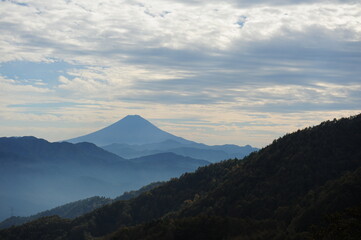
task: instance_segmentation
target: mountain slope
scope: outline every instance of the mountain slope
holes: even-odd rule
[[[259,150],[256,148],[254,148],[248,145],[242,147],[235,145],[223,145],[209,146],[204,144],[194,143],[188,143],[186,144],[177,142],[173,140],[168,140],[158,143],[147,144],[139,145],[134,145],[114,143],[109,145],[103,146],[102,148],[119,156],[126,158],[135,158],[150,155],[167,152],[171,152],[180,155],[193,158],[206,160],[212,162],[219,162],[219,161],[231,158],[242,158],[253,152]]]
[[[210,164],[210,162],[204,160],[189,158],[191,157],[186,157],[169,152],[170,153],[161,153],[142,157],[138,158],[130,159],[131,162],[135,163],[140,164],[144,167],[149,168],[154,168],[154,167],[171,170],[175,168],[184,169],[183,173],[184,172],[188,172],[187,168],[192,169],[196,167],[203,166]]]
[[[167,155],[149,156],[153,163],[141,162],[126,160],[91,143],[80,143],[74,144],[65,142],[57,143],[51,143],[45,140],[32,137],[14,137],[10,138],[0,138],[0,221],[14,214],[22,216],[28,216],[65,203],[98,195],[109,197],[116,197],[122,192],[139,188],[154,181],[164,181],[179,176],[186,171],[195,171],[199,166],[203,166],[209,162],[175,155]]]
[[[28,217],[11,217],[7,219],[0,223],[0,229],[8,228],[8,227],[20,225],[28,222],[33,221],[42,217],[57,215],[64,218],[72,219],[78,217],[94,210],[100,207],[115,201],[124,200],[128,200],[136,197],[143,193],[148,191],[163,184],[163,182],[154,182],[143,187],[137,190],[126,192],[119,196],[113,199],[102,197],[97,196],[69,203]]]
[[[85,143],[71,144],[66,142],[56,143],[50,143],[44,139],[40,139],[30,136],[25,137],[15,137],[5,138],[7,137],[0,138],[0,158],[14,161],[18,160],[23,162],[29,160],[29,162],[48,162],[71,161],[72,159],[76,159],[87,164],[92,163],[116,162],[124,160],[124,159],[112,153],[106,151],[98,147],[91,143]]]
[[[85,142],[90,142],[95,144],[99,146],[103,146],[115,143],[140,144],[144,144],[160,142],[167,140],[175,140],[182,143],[187,143],[191,141],[189,141],[166,132],[158,128],[151,123],[140,116],[136,115],[128,115],[128,116],[109,126],[95,132],[79,137],[67,140],[67,141],[72,143]]]
[[[2,220],[11,214],[11,208],[16,215],[30,215],[43,210],[51,208],[64,203],[96,195],[102,195],[107,192],[111,193],[123,190],[128,190],[121,186],[115,186],[113,180],[108,178],[103,177],[104,167],[116,164],[126,167],[133,164],[116,155],[108,152],[90,143],[81,143],[77,144],[65,143],[51,143],[43,139],[39,139],[34,137],[11,137],[9,138],[0,138],[0,187],[1,191],[0,196],[0,220]]]
[[[119,201],[96,210],[70,222],[48,218],[16,228],[0,231],[0,239],[21,239],[21,232],[31,239],[40,230],[47,236],[58,237],[62,239],[85,239],[91,236],[103,239],[275,239],[313,239],[314,234],[322,233],[317,228],[325,215],[332,214],[347,208],[360,208],[361,196],[360,186],[361,176],[361,114],[353,117],[336,121],[327,121],[315,127],[309,128],[284,136],[258,152],[251,154],[243,160],[230,160],[200,168],[194,173],[184,175],[129,201]],[[312,223],[317,224],[316,228],[312,227]],[[355,237],[351,231],[350,236]]]
[[[111,203],[111,198],[100,197],[96,196],[97,197],[93,197],[69,203],[40,213],[27,217],[11,217],[7,219],[0,223],[0,229],[8,228],[8,227],[20,225],[28,222],[33,221],[42,217],[49,216],[57,215],[63,218],[67,218],[71,219],[92,211],[106,204]]]

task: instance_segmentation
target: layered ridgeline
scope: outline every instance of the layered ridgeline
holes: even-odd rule
[[[171,152],[179,155],[215,162],[231,158],[242,158],[252,152],[259,149],[247,145],[242,147],[229,144],[225,145],[209,146],[204,144],[193,142],[166,132],[160,129],[142,117],[137,115],[130,115],[109,126],[95,132],[79,137],[67,140],[72,143],[87,142],[93,143],[103,148],[108,151],[116,154],[124,158],[136,158],[149,155],[167,152]]]
[[[183,173],[193,171],[200,166],[231,157],[242,157],[257,149],[250,146],[241,147],[234,145],[209,146],[184,139],[161,130],[139,115],[128,116],[113,124],[96,132],[64,142],[53,143],[33,137],[22,137],[0,138],[0,187],[2,191],[0,195],[0,221],[11,216],[28,216],[65,203],[94,196],[114,197],[125,191],[138,188],[155,181],[162,181],[179,176]],[[103,149],[98,146],[107,144]]]
[[[361,115],[350,118],[324,122],[318,126],[301,130],[278,139],[265,148],[248,156],[242,161],[234,159],[200,168],[194,173],[187,173],[133,199],[112,203],[71,221],[55,217],[43,218],[25,225],[0,231],[0,239],[91,239],[95,237],[101,239],[275,239],[361,239]]]
[[[193,171],[199,167],[210,163],[206,161],[177,155],[173,153],[162,153],[135,159],[125,159],[104,150],[91,143],[80,143],[74,144],[65,142],[57,143],[51,143],[45,140],[32,137],[12,137],[10,138],[0,138],[0,221],[11,216],[27,216],[70,202],[94,196],[115,197],[125,191],[139,188],[152,182],[168,180],[173,177],[179,176],[183,173]]]
[[[26,217],[14,216],[7,219],[0,223],[0,229],[8,228],[8,227],[20,225],[28,222],[33,221],[42,217],[57,215],[63,218],[72,219],[78,217],[94,210],[105,205],[116,201],[123,200],[128,200],[136,197],[143,193],[148,191],[164,183],[165,182],[154,182],[139,189],[127,192],[113,199],[109,198],[102,197],[96,196],[81,200],[65,204],[52,209],[48,210]]]

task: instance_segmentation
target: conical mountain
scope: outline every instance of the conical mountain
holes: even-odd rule
[[[181,143],[191,143],[191,141],[176,136],[166,132],[160,129],[145,119],[138,115],[128,115],[128,116],[109,126],[95,132],[86,135],[71,139],[66,141],[73,143],[84,142],[90,142],[95,144],[99,146],[103,146],[115,143],[137,144],[137,145],[153,143],[158,143],[167,140],[174,140]]]

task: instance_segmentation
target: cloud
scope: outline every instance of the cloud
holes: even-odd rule
[[[163,1],[142,2],[126,1],[121,2],[107,1],[94,1],[90,4],[84,1],[68,1],[56,0],[51,2],[30,1],[24,6],[7,1],[2,2],[2,19],[0,27],[4,33],[2,40],[6,43],[12,42],[12,50],[18,52],[13,56],[14,60],[25,59],[41,61],[51,56],[69,61],[79,61],[87,63],[98,63],[97,58],[107,59],[106,64],[113,60],[122,62],[127,60],[131,52],[139,49],[146,50],[155,48],[166,49],[196,51],[202,51],[206,50],[213,54],[244,42],[265,40],[275,36],[291,37],[295,30],[302,32],[309,27],[318,26],[322,29],[333,31],[339,28],[349,33],[342,37],[352,39],[359,37],[361,27],[357,24],[360,14],[359,5],[353,4],[320,3],[309,5],[242,7],[235,8],[231,2],[213,3],[201,3],[188,5],[184,3]],[[7,61],[10,57],[10,50],[2,57],[2,61]],[[240,19],[245,22],[241,28],[239,24]],[[29,17],[33,21],[26,21]]]
[[[227,3],[240,7],[262,6],[286,6],[295,5],[310,4],[314,4],[315,2],[316,1],[308,0],[257,0],[253,1],[247,0],[226,0]],[[216,3],[220,1],[212,0],[207,0],[209,1],[203,0],[173,0],[173,2],[177,2],[190,4],[197,5],[203,5],[209,3]],[[357,1],[351,0],[318,0],[317,3],[347,3],[352,4],[357,3]]]
[[[11,119],[18,119],[48,122],[55,135],[54,123],[66,122],[71,129],[71,122],[89,122],[83,131],[102,126],[127,114],[141,114],[145,117],[165,119],[170,115],[180,121],[191,118],[199,121],[210,120],[202,125],[194,122],[180,126],[160,122],[167,129],[186,134],[190,138],[199,130],[197,140],[209,139],[212,134],[226,133],[219,139],[236,141],[237,136],[257,142],[255,135],[268,140],[298,126],[296,121],[311,123],[329,117],[355,113],[361,110],[361,71],[359,67],[361,62],[361,4],[356,1],[316,1],[303,0],[283,1],[217,1],[175,0],[171,1],[157,0],[151,1],[135,0],[113,1],[109,0],[41,1],[0,1],[0,72],[1,110],[10,125]],[[38,107],[40,102],[51,103],[53,107]],[[247,123],[252,121],[258,124],[238,123],[237,119],[244,119]]]
[[[19,95],[28,95],[42,93],[47,93],[51,92],[51,90],[47,88],[35,86],[31,84],[24,84],[20,82],[22,81],[11,79],[9,79],[0,75],[0,91],[2,95],[2,97],[6,95],[8,95],[8,93]],[[35,85],[38,85],[36,81]]]

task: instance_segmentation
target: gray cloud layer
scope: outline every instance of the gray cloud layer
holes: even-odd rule
[[[4,1],[0,2],[0,63],[15,62],[27,62],[38,63],[67,62],[66,68],[59,72],[57,79],[39,79],[35,81],[13,78],[0,72],[3,95],[1,110],[8,112],[7,119],[23,117],[17,110],[9,109],[8,105],[28,103],[30,98],[35,103],[47,100],[51,102],[72,102],[76,106],[90,106],[83,114],[103,114],[91,107],[101,105],[110,111],[120,107],[128,111],[158,106],[157,114],[163,117],[173,105],[177,105],[177,116],[197,118],[201,105],[206,105],[209,111],[239,112],[239,117],[249,113],[255,116],[259,113],[270,114],[276,119],[277,114],[315,113],[341,111],[359,111],[361,107],[361,24],[361,3],[357,1],[239,1],[198,1],[184,0],[122,1],[100,0],[88,1],[38,0]],[[68,105],[52,117],[67,116],[76,111]],[[25,92],[22,97],[12,97]],[[44,119],[52,118],[44,113]],[[214,116],[213,123],[220,122]]]

